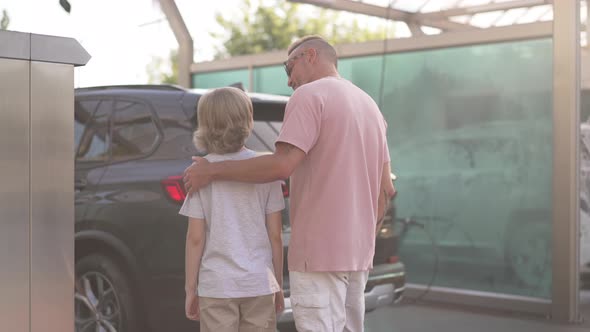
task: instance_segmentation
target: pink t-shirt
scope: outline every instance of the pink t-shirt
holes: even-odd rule
[[[288,256],[289,270],[301,272],[340,271],[363,271],[372,268],[376,235],[375,231],[380,181],[384,163],[389,162],[389,154],[386,137],[386,122],[372,98],[349,81],[338,77],[326,77],[301,86],[292,95],[287,105],[283,126],[277,141],[292,144],[305,152],[306,156],[291,176],[290,222],[292,230]]]

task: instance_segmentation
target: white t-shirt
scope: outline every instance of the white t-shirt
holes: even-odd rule
[[[198,292],[199,296],[217,298],[227,298],[250,297],[272,294],[280,290],[273,271],[271,246],[266,227],[266,215],[284,209],[284,201],[280,182],[258,184],[223,181],[214,181],[210,185],[187,197],[179,213],[186,216],[206,220],[206,241],[199,271]],[[209,154],[205,158],[211,162],[248,159],[258,155],[253,151],[244,149],[239,152],[221,155]]]

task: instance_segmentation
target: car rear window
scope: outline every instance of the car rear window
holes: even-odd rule
[[[278,121],[254,121],[254,125],[253,130],[251,134],[248,138],[245,143],[246,147],[254,151],[263,152],[274,152],[275,148],[274,144],[282,126],[282,122]]]

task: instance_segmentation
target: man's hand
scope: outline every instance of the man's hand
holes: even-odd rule
[[[186,296],[185,305],[185,314],[188,319],[196,321],[200,320],[199,305],[198,296],[194,293],[196,292],[187,292]]]
[[[392,174],[390,170],[390,163],[388,162],[384,164],[381,179],[380,190],[378,198],[377,217],[376,223],[375,236],[379,234],[383,220],[386,214],[392,199],[397,193],[395,188],[393,184],[393,180],[395,179],[395,175]]]
[[[397,190],[393,184],[392,183],[392,187],[388,189],[386,189],[387,191],[387,195],[389,198],[389,200],[393,199],[397,194]]]
[[[281,314],[284,310],[285,309],[284,302],[284,296],[283,291],[278,291],[280,292],[275,293],[275,308],[277,316]]]
[[[204,158],[200,157],[192,157],[193,162],[184,172],[184,177],[183,177],[185,189],[187,193],[192,193],[197,191],[208,185],[212,181],[211,177],[208,172],[210,162]]]

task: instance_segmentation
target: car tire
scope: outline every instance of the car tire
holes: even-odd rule
[[[75,332],[94,331],[139,332],[137,317],[137,309],[134,304],[130,283],[121,269],[113,260],[106,256],[98,254],[93,254],[82,258],[76,263],[75,304]]]
[[[551,257],[551,238],[550,229],[551,225],[545,223],[543,219],[531,218],[538,215],[536,214],[528,214],[521,219],[514,220],[507,229],[505,240],[505,262],[509,276],[513,279],[521,286],[537,290],[550,289],[552,268]]]

